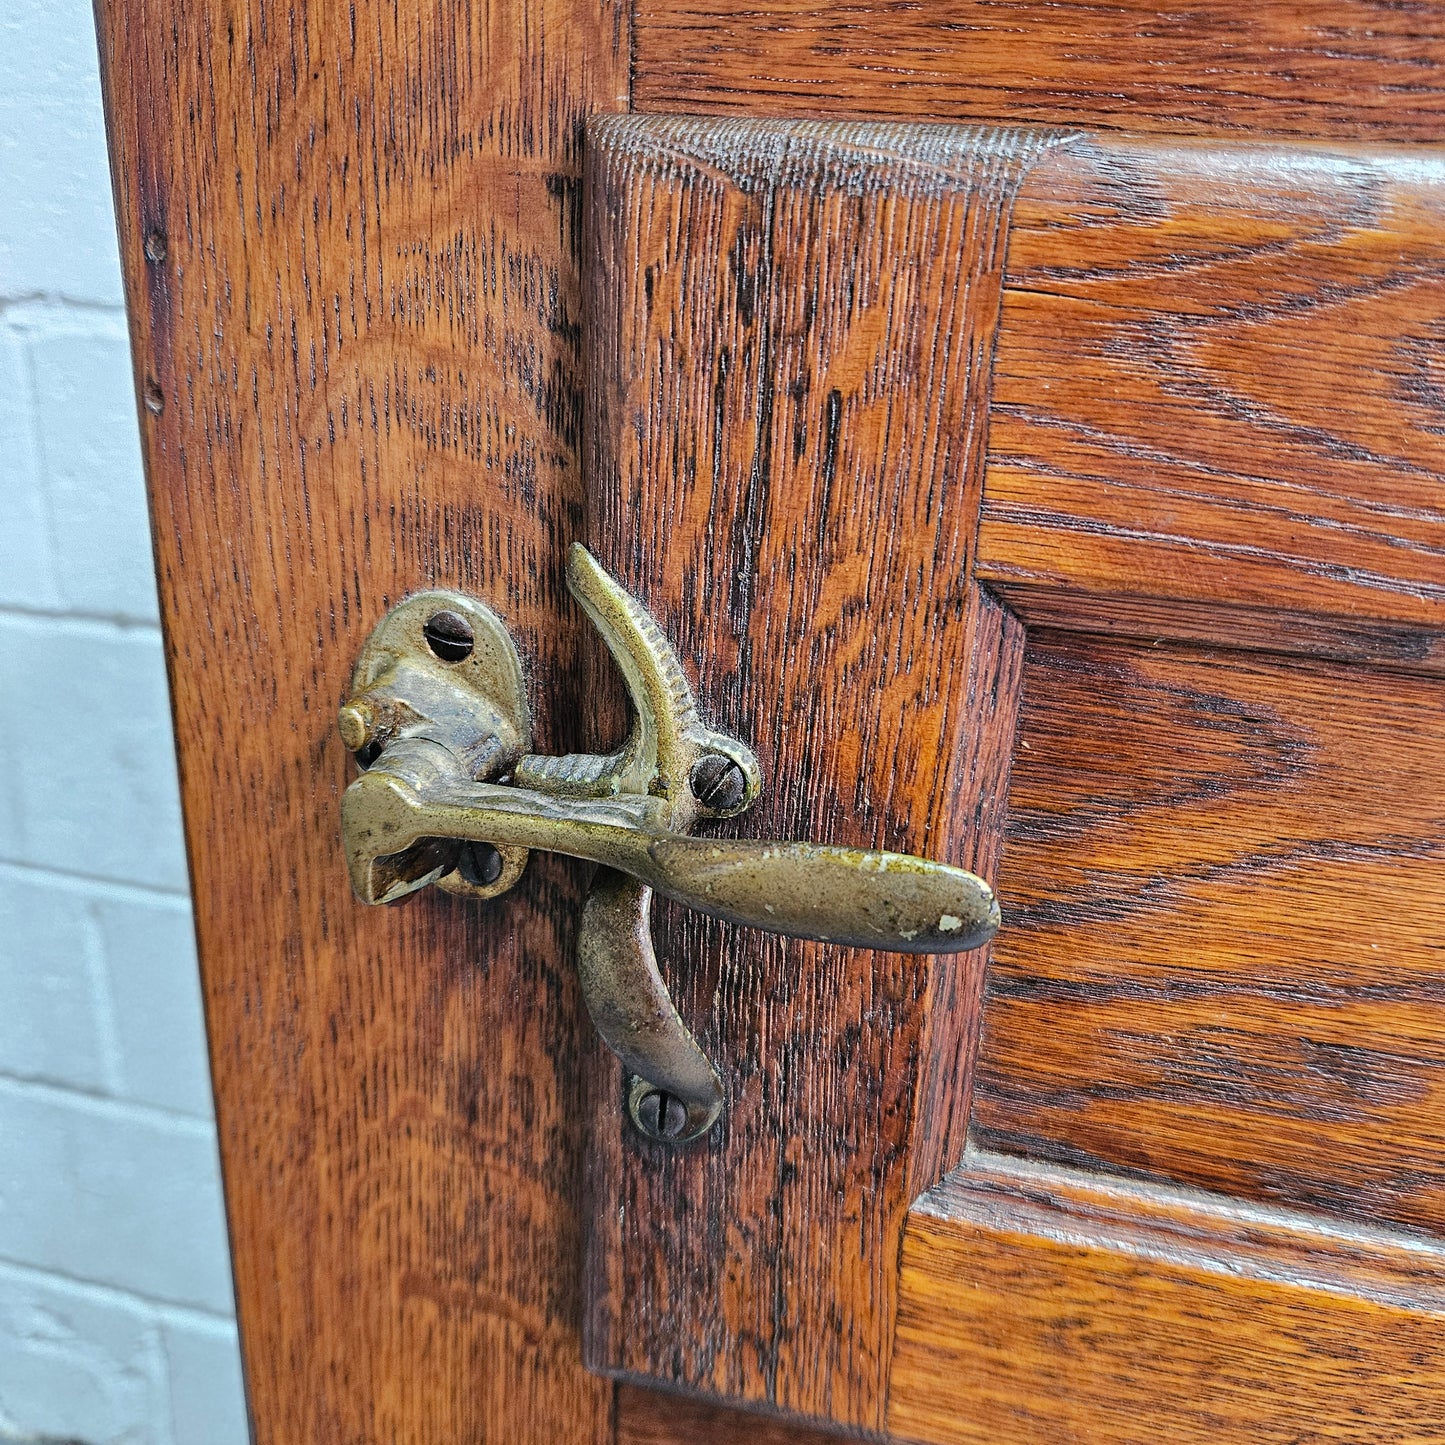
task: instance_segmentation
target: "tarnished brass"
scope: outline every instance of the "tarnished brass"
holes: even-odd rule
[[[601,1037],[635,1075],[628,1108],[639,1129],[676,1144],[706,1133],[723,1107],[721,1079],[677,1013],[657,966],[648,923],[654,890],[715,917],[792,936],[896,951],[949,952],[978,947],[998,929],[1000,912],[987,884],[959,868],[906,855],[801,842],[691,837],[698,820],[730,816],[750,808],[761,787],[756,757],[744,743],[704,725],[679,661],[652,617],[578,544],[569,554],[568,585],[601,634],[624,676],[635,710],[625,745],[608,755],[541,756],[530,753],[530,721],[519,658],[506,629],[490,608],[453,592],[428,592],[403,601],[380,623],[364,650],[338,724],[362,771],[342,799],[343,836],[354,890],[366,903],[390,903],[431,883],[475,897],[493,897],[514,885],[532,848],[558,852],[600,864],[582,911],[577,960],[584,996]]]

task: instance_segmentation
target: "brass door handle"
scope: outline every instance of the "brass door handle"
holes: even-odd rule
[[[898,951],[951,952],[980,946],[1000,925],[997,905],[989,886],[965,870],[907,855],[802,842],[698,838],[691,831],[700,819],[734,816],[753,805],[761,785],[756,759],[745,743],[704,725],[678,659],[652,617],[578,544],[569,555],[568,585],[600,632],[626,680],[635,711],[630,736],[616,753],[559,757],[534,755],[521,662],[506,627],[486,605],[452,592],[427,592],[402,601],[377,626],[360,656],[340,719],[341,735],[363,769],[342,798],[342,831],[353,887],[365,903],[391,903],[429,884],[476,897],[492,898],[514,885],[532,848],[562,853],[601,864],[583,908],[577,958],[584,996],[601,1037],[633,1073],[628,1109],[640,1129],[655,1138],[678,1144],[707,1132],[722,1110],[722,1081],[675,1010],[656,963],[648,919],[653,890],[712,916],[797,937]]]

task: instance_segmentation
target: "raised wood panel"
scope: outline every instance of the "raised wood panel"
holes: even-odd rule
[[[1445,219],[1445,164],[1436,153],[1178,143],[1147,144],[1092,138],[1053,154],[1028,177],[1015,209],[996,360],[979,572],[1030,621],[1360,658],[1440,671],[1445,665]]]
[[[693,122],[635,118],[594,125],[589,176],[595,427],[588,530],[595,549],[651,608],[692,666],[713,718],[756,746],[765,777],[763,800],[737,827],[753,833],[914,850],[992,870],[1013,731],[1020,631],[1004,609],[969,586],[989,354],[1008,198],[1050,137],[968,128]],[[649,1146],[621,1123],[619,1084],[600,1092],[589,1358],[597,1367],[858,1427],[880,1427],[893,1326],[898,1239],[908,1203],[962,1153],[981,961],[854,952],[770,938],[660,907],[657,942],[684,1015],[724,1072],[729,1109],[703,1146],[678,1154]]]
[[[540,730],[552,741],[581,709],[570,684],[581,627],[562,628],[564,549],[580,526],[581,305],[576,258],[582,115],[626,100],[624,17],[605,3],[299,5],[105,0],[98,9],[112,155],[184,799],[245,1363],[257,1445],[607,1442],[612,1436],[612,1387],[584,1373],[580,1346],[584,1097],[576,1063],[587,1033],[569,958],[578,887],[572,869],[536,859],[520,891],[490,909],[433,894],[396,909],[365,909],[352,898],[340,849],[338,799],[351,771],[334,714],[366,632],[403,593],[452,584],[493,602],[518,634],[534,671]]]
[[[1376,1230],[1335,1229],[1311,1215],[1256,1210],[1216,1197],[1134,1187],[1072,1171],[980,1154],[921,1201],[911,1214],[902,1259],[902,1287],[889,1428],[903,1438],[938,1445],[1129,1445],[1162,1440],[1212,1445],[1224,1439],[1262,1445],[1420,1445],[1440,1441],[1445,1414],[1445,1252],[1438,1243]]]
[[[913,1211],[906,1241],[889,1425],[933,1442],[1326,1441],[1438,1440],[1445,1413],[1445,1253],[1445,955],[1439,925],[1445,865],[1445,720],[1437,675],[1445,663],[1445,419],[1438,393],[1442,173],[1424,153],[1091,138],[1054,151],[1026,177],[1015,206],[1000,321],[977,571],[1031,627],[1000,890],[1008,923],[992,953],[974,1095],[973,1142],[1033,1161],[978,1155]]]
[[[974,1107],[975,1138],[996,1148],[1197,1185],[1229,1194],[1445,1232],[1445,941],[1439,928],[1445,876],[1445,715],[1439,680],[1222,652],[1130,648],[1053,634],[1030,642],[999,889],[1009,923],[993,947]]]
[[[1434,141],[1445,135],[1445,8],[1431,0],[1401,5],[1388,0],[1264,0],[1179,6],[1144,0],[1102,4],[1081,0],[859,0],[841,5],[808,0],[766,0],[741,6],[722,0],[635,0],[634,104],[638,110],[711,113],[856,115],[1120,127],[1135,131]]]

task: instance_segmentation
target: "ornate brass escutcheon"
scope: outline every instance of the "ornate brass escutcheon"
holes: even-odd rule
[[[507,628],[489,607],[459,594],[435,590],[405,599],[381,621],[361,653],[340,719],[341,734],[362,770],[342,799],[343,837],[354,890],[365,903],[390,903],[430,884],[477,898],[493,898],[517,882],[531,848],[558,852],[599,864],[581,915],[577,960],[584,996],[599,1034],[632,1073],[628,1111],[644,1134],[673,1144],[697,1138],[711,1127],[723,1107],[722,1081],[675,1009],[655,960],[648,917],[654,890],[715,917],[802,938],[899,951],[952,952],[982,945],[1000,925],[997,904],[987,884],[961,869],[907,855],[811,843],[693,837],[699,820],[734,816],[752,806],[761,786],[756,757],[742,741],[704,725],[680,663],[654,619],[578,544],[569,554],[568,585],[601,634],[626,681],[635,713],[628,739],[612,754],[534,755],[522,667]]]

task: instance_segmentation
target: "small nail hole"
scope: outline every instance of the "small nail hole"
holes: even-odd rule
[[[144,403],[147,410],[153,414],[160,415],[164,408],[164,396],[161,386],[154,378],[147,380],[144,390]]]
[[[474,645],[474,634],[471,626],[465,618],[450,610],[443,610],[429,618],[422,629],[430,650],[441,660],[450,663],[460,662],[471,655]]]
[[[144,244],[144,251],[147,259],[153,263],[160,263],[166,259],[168,252],[168,240],[164,232],[156,228],[147,234]]]

